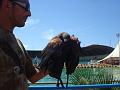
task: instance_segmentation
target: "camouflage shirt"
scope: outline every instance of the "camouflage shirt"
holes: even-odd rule
[[[14,58],[4,52],[5,51],[0,48],[0,90],[27,90],[27,79],[30,80],[30,79],[36,72],[36,71],[33,65],[32,66],[32,61],[28,54],[24,54],[27,52],[23,49],[23,47],[20,41],[16,39],[13,33],[11,32],[7,32],[7,33],[3,30],[0,29],[0,38],[4,38],[9,44],[12,48],[17,54],[19,58],[21,64],[22,64],[24,70],[25,71],[19,74],[16,74],[14,71],[16,65],[15,60],[12,59]]]

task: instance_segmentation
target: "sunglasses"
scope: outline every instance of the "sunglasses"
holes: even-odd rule
[[[25,9],[26,11],[30,11],[30,6],[29,2],[23,2],[17,1],[13,1],[13,3],[14,3]]]

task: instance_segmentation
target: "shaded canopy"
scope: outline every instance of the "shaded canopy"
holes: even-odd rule
[[[119,41],[116,46],[114,50],[107,56],[98,62],[100,62],[104,60],[112,60],[110,59],[115,60],[119,60],[120,58],[120,41]]]

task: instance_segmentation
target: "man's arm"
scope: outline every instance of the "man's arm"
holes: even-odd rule
[[[41,79],[50,73],[47,71],[40,70],[36,68],[35,68],[37,72],[36,73],[36,74],[32,76],[30,80],[32,82],[30,83],[35,83],[37,81]]]
[[[32,63],[32,60],[30,56],[28,54],[27,57],[27,61],[25,67],[25,69],[26,75],[28,79],[31,83],[35,83],[37,81],[41,79],[47,75],[48,75],[48,71],[44,71],[34,67]]]
[[[22,49],[25,54],[26,58],[25,68],[25,72],[26,76],[31,83],[35,83],[37,81],[41,79],[47,75],[48,75],[48,71],[44,71],[34,67],[32,61],[32,59],[28,53],[25,49],[22,43],[18,38],[17,41],[19,45]]]

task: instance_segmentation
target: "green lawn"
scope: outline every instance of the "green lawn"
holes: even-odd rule
[[[111,84],[120,83],[120,68],[116,67],[105,67],[103,68],[76,68],[75,72],[70,76],[70,82],[75,85],[88,84]],[[120,88],[112,88],[110,89],[104,89],[107,90],[120,90]],[[104,90],[103,88],[101,89],[87,89],[90,90]]]

